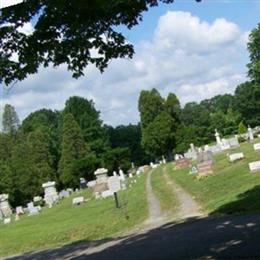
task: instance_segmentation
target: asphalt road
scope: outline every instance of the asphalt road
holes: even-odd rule
[[[206,217],[200,219],[197,217],[191,218],[182,223],[175,223],[171,222],[150,230],[144,232],[140,232],[122,237],[98,241],[84,241],[59,248],[38,252],[28,253],[12,259],[109,259],[131,260],[138,259],[219,259],[260,259],[260,215],[251,215],[249,216],[243,216],[214,218]]]

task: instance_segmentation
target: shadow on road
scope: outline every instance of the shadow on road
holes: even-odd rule
[[[260,249],[259,245],[260,237],[260,215],[249,215],[251,216],[221,217],[215,218],[211,217],[201,218],[191,218],[182,223],[177,223],[171,222],[154,229],[141,233],[118,238],[94,241],[83,241],[64,246],[60,248],[37,252],[28,253],[12,259],[53,259],[57,258],[68,259],[138,259],[214,259],[219,258],[223,259],[260,258]],[[108,242],[109,246],[106,246]]]

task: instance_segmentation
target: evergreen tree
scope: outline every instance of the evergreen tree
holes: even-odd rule
[[[247,132],[247,128],[244,124],[243,121],[241,121],[238,126],[238,134],[243,134]]]
[[[4,108],[3,117],[3,123],[2,121],[3,128],[3,132],[5,133],[9,133],[14,134],[18,128],[19,124],[19,119],[17,114],[14,108],[14,107],[9,104],[6,104]]]
[[[73,187],[77,186],[79,181],[77,176],[73,175],[72,166],[75,161],[84,158],[87,154],[88,150],[87,148],[79,126],[75,120],[72,114],[69,113],[64,116],[63,121],[62,137],[61,150],[61,159],[60,157],[58,172],[61,183],[65,186],[73,186]]]

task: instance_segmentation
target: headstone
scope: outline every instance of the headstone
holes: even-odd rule
[[[195,175],[199,172],[198,171],[197,167],[193,166],[190,171],[189,173],[193,175]]]
[[[40,196],[36,196],[33,198],[33,202],[38,203],[36,202],[41,202],[43,198]]]
[[[222,144],[220,137],[220,135],[217,130],[216,128],[215,131],[215,136],[217,144],[221,146]]]
[[[16,206],[16,215],[23,215],[24,214],[24,210],[23,210],[22,206],[18,206],[17,208]]]
[[[200,177],[208,175],[213,173],[212,167],[213,163],[211,160],[210,161],[206,161],[202,162],[197,165],[198,172],[198,176]]]
[[[166,160],[164,156],[162,156],[162,160],[163,164],[166,164]]]
[[[117,175],[116,171],[113,171],[113,176],[116,177]]]
[[[238,153],[230,154],[229,157],[229,161],[232,162],[243,159],[244,158],[244,154],[241,152],[242,153]]]
[[[103,191],[101,194],[102,199],[103,198],[108,198],[106,197],[112,196],[115,194],[110,191],[111,190],[106,190],[107,191]]]
[[[7,194],[0,194],[0,208],[1,214],[4,218],[8,218],[12,215],[12,211],[10,205],[8,201],[9,195]]]
[[[224,138],[223,137],[222,142],[221,149],[224,150],[230,149],[231,148],[228,140]]]
[[[216,145],[208,146],[207,152],[208,151],[209,151],[213,153],[214,154],[222,151],[220,146],[218,144]]]
[[[255,172],[259,170],[260,170],[260,161],[257,161],[249,163],[249,168],[251,172]]]
[[[199,163],[207,161],[213,161],[213,153],[210,151],[206,151],[198,153],[197,159]]]
[[[55,186],[55,182],[54,181],[52,182],[43,183],[42,186],[44,189],[44,200],[46,204],[50,207],[52,207],[52,205],[58,202],[59,198],[59,197],[56,190]]]
[[[84,197],[82,196],[78,197],[73,198],[72,203],[74,205],[79,205],[83,203],[84,203]]]
[[[111,192],[114,193],[118,192],[121,188],[121,186],[120,179],[116,176],[112,176],[114,177],[109,177],[108,180],[108,187]]]
[[[27,204],[27,208],[29,213],[29,216],[35,215],[39,214],[39,210],[37,206],[36,208],[33,203],[34,202],[31,202]]]
[[[256,143],[253,145],[254,149],[255,150],[260,150],[260,143]]]
[[[82,189],[86,188],[86,182],[85,178],[81,177],[80,180],[80,188]]]
[[[4,224],[10,224],[11,222],[11,218],[4,218]]]
[[[177,167],[181,168],[185,168],[188,167],[190,162],[189,159],[185,158],[181,158],[179,159],[175,162]]]
[[[249,126],[248,127],[248,132],[249,140],[252,141],[254,140],[254,137],[252,128]]]
[[[59,191],[59,197],[60,199],[67,198],[71,195],[70,194],[68,191],[64,190],[63,189],[60,193]]]
[[[129,176],[129,178],[133,178],[133,175],[130,171]]]
[[[98,183],[102,183],[107,182],[108,175],[107,177],[108,170],[104,168],[101,168],[97,169],[94,173],[94,174],[96,177],[97,184]]]
[[[125,178],[124,173],[121,168],[120,170],[119,168],[119,177],[121,181],[125,181]]]
[[[94,180],[93,181],[89,181],[87,184],[87,187],[92,188],[98,183]]]
[[[97,192],[101,194],[102,192],[108,190],[108,184],[106,183],[97,183],[93,188],[93,192],[96,193]]]
[[[231,148],[232,147],[233,148],[234,147],[235,148],[241,146],[239,144],[238,137],[236,136],[232,138],[230,138],[229,137],[228,142]]]

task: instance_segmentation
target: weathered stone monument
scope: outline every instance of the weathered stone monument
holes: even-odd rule
[[[3,219],[4,218],[8,218],[12,215],[12,211],[10,205],[8,201],[9,195],[7,194],[0,194],[0,219],[2,214]]]
[[[94,174],[96,177],[97,184],[98,183],[106,183],[108,178],[107,174],[108,172],[108,170],[104,168],[101,168],[97,169],[94,173]]]
[[[59,198],[58,194],[55,187],[55,182],[53,181],[54,182],[49,182],[42,184],[42,186],[44,189],[44,200],[48,207],[52,207],[53,205],[54,204],[58,202]]]
[[[220,135],[217,130],[216,128],[215,130],[215,135],[216,141],[219,146],[222,146],[222,141],[221,140]]]
[[[34,206],[33,202],[31,202],[27,204],[28,213],[30,213],[28,215],[30,216],[39,214],[39,208]]]
[[[254,139],[253,131],[251,127],[249,125],[248,127],[248,136],[250,141],[252,142]]]

